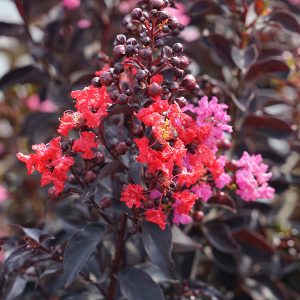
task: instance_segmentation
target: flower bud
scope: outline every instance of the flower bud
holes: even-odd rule
[[[187,90],[192,91],[195,89],[197,82],[196,84],[196,80],[194,76],[190,74],[189,74],[185,76],[182,82],[182,84]]]
[[[196,211],[193,216],[195,221],[200,222],[202,221],[204,217],[204,213],[201,211]]]
[[[126,36],[122,34],[120,34],[116,36],[115,41],[116,44],[124,44],[126,41]]]
[[[115,74],[119,74],[123,73],[125,69],[124,68],[122,64],[120,63],[116,63],[114,67],[114,72]]]
[[[137,45],[137,40],[134,38],[130,38],[126,41],[126,45],[133,45],[133,46]]]
[[[187,101],[185,97],[178,97],[180,98],[176,98],[175,100],[182,109],[185,105],[186,107]]]
[[[171,93],[175,93],[179,88],[179,84],[175,81],[173,82],[168,83],[168,89]]]
[[[119,155],[123,155],[127,152],[128,148],[128,147],[125,142],[119,142],[115,147],[116,154]]]
[[[183,51],[183,45],[180,43],[175,43],[172,48],[175,53],[177,54],[181,54]]]
[[[142,137],[144,133],[144,129],[142,125],[135,125],[132,130],[132,134],[135,136],[140,137]]]
[[[136,74],[136,77],[138,81],[140,81],[144,80],[147,76],[147,72],[143,70],[139,69]]]
[[[165,2],[162,0],[150,0],[150,7],[153,9],[160,10],[164,8],[165,8]]]
[[[108,86],[112,84],[113,80],[112,73],[109,71],[105,71],[107,72],[103,72],[100,76],[100,81],[102,85]]]
[[[124,93],[122,93],[118,95],[117,99],[118,103],[122,104],[126,104],[128,101],[128,96]]]
[[[178,19],[174,16],[170,16],[170,17],[167,24],[168,24],[168,25],[172,30],[176,29],[179,25],[179,23]]]
[[[145,46],[149,46],[151,41],[152,40],[148,37],[145,37],[141,39],[142,44]]]
[[[155,205],[155,201],[150,199],[147,199],[143,201],[143,206],[145,209],[149,209],[154,207]]]
[[[169,14],[165,11],[159,11],[158,13],[158,17],[159,21],[162,21],[160,22],[167,20],[169,18]]]
[[[162,87],[158,84],[157,83],[153,83],[149,85],[147,90],[149,95],[153,97],[158,96],[160,95],[162,91]]]
[[[84,176],[84,182],[87,184],[92,183],[96,178],[96,174],[92,171],[88,171]]]
[[[173,68],[174,75],[179,78],[183,77],[185,74],[186,73],[182,70],[178,68]]]
[[[144,48],[143,50],[142,48],[139,52],[139,56],[144,60],[147,60],[150,56],[151,58],[152,53],[150,49]]]
[[[132,19],[137,20],[138,20],[142,17],[143,13],[141,9],[139,8],[134,8],[131,12]]]
[[[96,152],[94,156],[93,161],[95,165],[101,165],[105,162],[105,158],[103,153],[101,152]]]
[[[133,55],[134,53],[135,48],[134,47],[134,46],[130,44],[126,46],[126,56],[129,57]]]
[[[92,85],[97,88],[101,87],[101,85],[100,78],[98,77],[94,77],[92,80]]]
[[[118,45],[114,47],[113,50],[113,54],[115,58],[120,59],[124,57],[125,55],[125,46],[123,45]]]

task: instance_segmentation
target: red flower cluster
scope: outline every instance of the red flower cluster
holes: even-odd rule
[[[36,151],[36,153],[27,155],[20,153],[17,154],[18,159],[26,164],[27,169],[29,174],[31,174],[36,170],[42,174],[41,181],[41,185],[44,186],[48,184],[53,183],[55,190],[56,195],[60,194],[64,188],[64,184],[67,178],[67,174],[70,168],[74,163],[73,157],[69,157],[62,154],[61,145],[61,138],[57,137],[50,141],[50,143],[46,145],[44,144],[33,145],[32,149]]]
[[[71,142],[71,150],[63,152],[62,148],[61,137],[54,138],[46,146],[45,144],[33,145],[32,148],[36,153],[25,155],[21,153],[17,154],[18,159],[26,164],[29,175],[35,170],[42,174],[41,181],[42,187],[51,183],[54,185],[54,195],[57,196],[63,192],[67,178],[68,172],[74,163],[73,156],[77,153],[81,153],[81,157],[87,160],[95,157],[93,149],[97,149],[99,144],[96,141],[96,134],[91,131],[84,131],[79,134],[79,138]],[[84,127],[94,128],[99,127],[102,120],[107,114],[106,108],[112,102],[105,87],[97,88],[90,86],[82,90],[72,92],[72,97],[76,99],[76,104],[77,112],[69,111],[65,112],[60,120],[58,131],[62,136],[67,136],[70,130],[75,129],[79,130]]]

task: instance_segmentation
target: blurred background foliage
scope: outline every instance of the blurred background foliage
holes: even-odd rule
[[[203,299],[299,299],[300,261],[300,222],[299,190],[300,178],[300,25],[299,21],[300,1],[236,0],[192,0],[178,2],[177,17],[186,27],[179,36],[192,63],[189,70],[199,79],[202,95],[216,96],[228,105],[234,128],[230,156],[239,157],[243,150],[261,154],[270,165],[274,174],[271,185],[276,189],[277,195],[274,201],[250,203],[235,203],[229,198],[224,199],[224,207],[206,216],[206,225],[193,224],[174,234],[174,256],[180,272],[186,280],[186,286],[202,291]],[[82,0],[80,6],[75,9],[67,9],[60,0],[0,0],[0,162],[0,198],[1,206],[0,233],[3,238],[12,233],[11,242],[15,243],[19,233],[4,224],[16,223],[26,227],[37,227],[61,237],[63,231],[71,231],[82,216],[75,208],[63,219],[66,207],[59,203],[50,203],[44,190],[40,188],[38,177],[27,176],[24,166],[16,160],[15,154],[19,151],[28,152],[31,144],[45,142],[55,135],[59,116],[73,105],[69,92],[89,85],[94,73],[110,62],[110,56],[115,35],[125,31],[124,18],[137,1],[101,0]],[[168,289],[169,299],[190,299],[188,295],[178,298],[178,289]],[[222,297],[207,284],[221,290]],[[239,210],[233,214],[228,212],[229,207]],[[239,244],[238,255],[232,242]],[[10,254],[2,251],[1,259]],[[201,250],[194,243],[201,245]]]

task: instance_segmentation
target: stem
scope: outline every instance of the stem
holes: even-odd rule
[[[127,219],[127,214],[126,216],[125,214],[121,216],[120,226],[117,239],[116,249],[115,258],[114,258],[112,270],[110,278],[110,283],[108,289],[108,300],[114,300],[115,293],[117,282],[116,274],[119,270],[122,257],[125,239],[124,240],[125,235]]]

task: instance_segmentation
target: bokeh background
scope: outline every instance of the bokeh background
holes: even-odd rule
[[[231,0],[189,1],[178,1],[178,9],[173,11],[186,28],[178,34],[191,61],[190,71],[199,79],[202,95],[216,96],[228,105],[234,128],[230,156],[239,157],[244,149],[254,153],[261,153],[272,169],[273,177],[271,184],[277,191],[275,200],[243,204],[235,217],[227,221],[233,234],[238,226],[244,226],[244,245],[241,255],[242,269],[219,249],[215,249],[199,267],[192,270],[192,278],[200,278],[221,290],[231,299],[300,299],[299,281],[300,277],[300,201],[299,197],[300,171],[300,40],[300,0],[279,1],[247,1]],[[76,221],[72,218],[53,224],[59,219],[56,204],[49,203],[46,190],[40,188],[38,176],[28,176],[24,165],[18,162],[15,155],[18,151],[29,152],[31,144],[46,142],[55,135],[59,116],[74,105],[69,95],[71,90],[82,88],[89,84],[95,73],[110,61],[113,40],[116,34],[126,32],[126,15],[137,1],[101,0],[46,0],[0,0],[0,215],[0,234],[6,241],[9,234],[15,238],[19,234],[5,224],[16,223],[26,227],[46,228],[50,232],[57,234],[65,227]],[[244,278],[243,285],[237,285],[236,276]],[[1,251],[2,262],[10,252]],[[246,14],[243,8],[249,5]],[[247,240],[255,245],[249,246]]]

